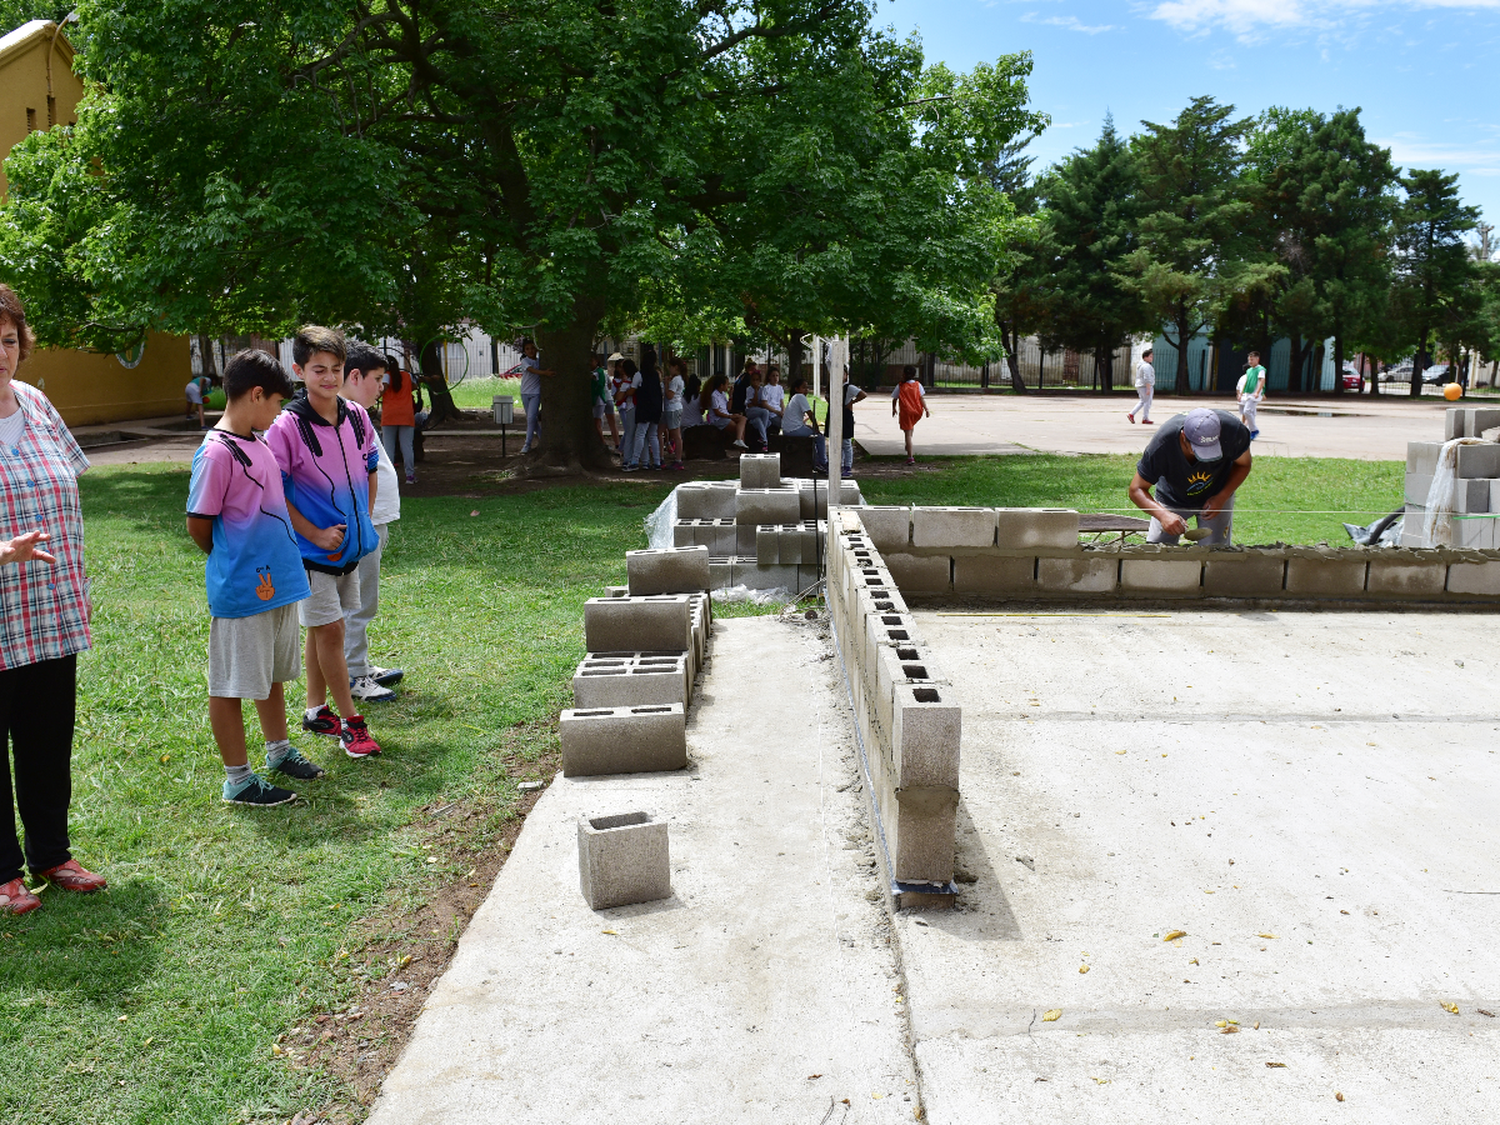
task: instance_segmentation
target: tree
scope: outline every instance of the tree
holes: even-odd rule
[[[1263,281],[1276,268],[1246,234],[1253,212],[1251,186],[1240,177],[1240,145],[1250,121],[1230,119],[1234,109],[1204,95],[1194,99],[1169,126],[1143,122],[1147,132],[1132,139],[1139,171],[1143,214],[1140,223],[1140,247],[1128,256],[1120,274],[1122,282],[1137,294],[1155,321],[1166,323],[1162,334],[1177,350],[1176,393],[1191,393],[1186,346],[1199,330],[1214,323],[1236,295]]]
[[[22,270],[70,264],[62,288],[92,311],[80,320],[55,301],[38,301],[38,322],[57,337],[77,329],[110,344],[142,329],[283,331],[307,318],[419,342],[429,369],[440,337],[474,321],[495,334],[530,329],[558,377],[544,380],[542,460],[561,465],[606,464],[588,412],[590,357],[600,324],[640,309],[644,280],[671,275],[685,305],[724,302],[700,283],[707,274],[736,282],[758,308],[812,296],[811,312],[777,322],[857,321],[889,299],[923,323],[972,300],[957,256],[998,235],[997,205],[958,179],[964,161],[992,157],[1012,119],[981,95],[1024,96],[1024,84],[974,82],[963,99],[927,100],[919,48],[872,31],[863,0],[623,0],[401,0],[333,6],[302,0],[267,6],[242,0],[85,0],[81,9],[86,73],[99,84],[67,146],[37,148],[37,175],[26,183],[28,218],[0,229],[0,258]],[[90,193],[83,233],[68,241],[36,240],[49,212],[75,211],[51,186],[63,180]],[[909,254],[889,284],[871,285],[862,270],[885,269],[899,246]],[[854,266],[841,288],[814,289],[841,260]],[[899,218],[899,238],[872,247],[878,223]],[[980,221],[954,225],[966,209]],[[931,241],[939,254],[911,253]]]
[[[1138,293],[1121,280],[1125,261],[1137,248],[1138,174],[1131,152],[1116,130],[1110,117],[1095,147],[1079,151],[1062,161],[1038,186],[1045,201],[1041,264],[1047,280],[1044,346],[1058,345],[1094,355],[1104,393],[1112,389],[1114,351],[1131,333],[1155,327]]]
[[[1452,329],[1469,314],[1477,292],[1475,264],[1463,236],[1476,226],[1480,210],[1462,204],[1457,194],[1457,174],[1445,175],[1439,170],[1415,170],[1399,181],[1407,196],[1399,212],[1396,242],[1397,305],[1410,340],[1417,346],[1409,394],[1413,397],[1421,396],[1423,370],[1430,361],[1429,347],[1436,333]]]

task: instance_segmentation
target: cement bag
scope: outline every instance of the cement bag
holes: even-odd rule
[[[676,490],[675,487],[653,513],[646,517],[644,523],[650,549],[656,550],[672,548],[676,545],[674,541],[674,526],[677,519],[677,509]]]
[[[1446,442],[1442,445],[1428,495],[1422,524],[1424,545],[1430,547],[1451,545],[1452,533],[1453,499],[1455,488],[1458,447],[1467,444],[1485,444],[1481,439],[1464,437]]]

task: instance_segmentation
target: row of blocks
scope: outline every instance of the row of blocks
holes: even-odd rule
[[[1437,559],[1371,558],[1361,551],[1327,557],[1287,557],[1274,553],[1225,553],[1223,557],[1180,559],[1165,557],[1132,558],[1082,551],[1076,558],[956,556],[952,557],[884,556],[895,586],[906,593],[1002,595],[1015,598],[1121,594],[1194,597],[1271,598],[1286,596],[1314,598],[1432,598],[1446,595],[1500,597],[1500,561],[1450,563]]]
[[[755,530],[755,556],[757,565],[799,565],[816,566],[820,561],[825,548],[826,522],[809,520],[787,524],[760,525]]]
[[[1480,444],[1458,445],[1456,453],[1456,476],[1465,479],[1491,479],[1500,477],[1500,443],[1488,442]],[[1435,474],[1443,442],[1408,442],[1406,476],[1429,479]]]
[[[1462,514],[1500,512],[1500,478],[1468,478],[1458,477],[1454,482],[1451,504],[1451,511]],[[1433,475],[1408,474],[1405,479],[1404,502],[1409,513],[1413,508],[1425,509],[1429,498]]]
[[[829,486],[839,489],[838,504],[855,507],[864,503],[856,481],[790,478],[773,487],[748,488],[735,481],[709,481],[687,482],[677,487],[675,493],[678,519],[687,520],[733,520],[751,523],[784,523],[826,517]]]
[[[936,668],[879,553],[859,530],[841,534],[829,557],[828,596],[854,704],[855,717],[871,770],[871,793],[884,826],[890,874],[900,884],[925,884],[945,888],[952,879],[962,726],[961,711],[949,683]]]
[[[826,533],[826,521],[810,519],[756,524],[732,520],[678,519],[673,526],[674,541],[680,548],[701,547],[714,556],[753,556],[763,563],[815,563],[818,557],[819,541]],[[768,529],[772,532],[769,549],[764,546],[762,540]]]
[[[1079,520],[1077,511],[1062,509],[1026,509],[966,507],[904,507],[870,506],[860,509],[862,523],[873,545],[882,552],[899,552],[911,548],[947,548],[1019,550],[1074,547],[1078,542]]]
[[[1485,431],[1500,427],[1500,408],[1480,408],[1450,407],[1445,412],[1445,441],[1462,437],[1483,438]]]
[[[1436,542],[1429,542],[1426,530],[1426,509],[1423,505],[1408,503],[1406,507],[1400,546],[1414,548],[1437,546],[1489,551],[1500,549],[1500,516],[1483,514],[1471,515],[1442,516],[1435,527],[1433,537]]]

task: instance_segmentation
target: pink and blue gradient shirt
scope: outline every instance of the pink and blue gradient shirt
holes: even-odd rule
[[[186,514],[212,520],[212,550],[205,563],[205,577],[209,607],[214,618],[246,618],[306,598],[311,592],[286,505],[280,468],[268,444],[259,437],[244,437],[227,430],[215,429],[204,440],[194,456]]]
[[[377,548],[378,539],[370,517],[369,474],[377,470],[379,458],[375,428],[363,407],[340,398],[336,423],[326,421],[302,394],[298,396],[278,415],[265,436],[280,468],[286,501],[318,529],[344,524],[344,537],[337,551],[328,552],[297,533],[296,539],[305,568],[339,576],[355,569],[362,558]]]

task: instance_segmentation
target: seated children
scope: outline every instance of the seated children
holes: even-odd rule
[[[784,408],[782,434],[786,437],[814,437],[814,471],[826,473],[828,466],[826,440],[823,434],[818,430],[816,416],[807,396],[808,380],[805,375],[794,375],[791,384],[792,396]]]
[[[227,774],[222,793],[223,801],[256,806],[278,805],[295,799],[296,793],[269,783],[249,767],[241,700],[254,701],[265,741],[267,771],[306,781],[321,777],[324,771],[301,754],[288,740],[283,684],[299,674],[298,630],[295,604],[309,595],[309,585],[290,521],[276,457],[255,430],[266,430],[293,389],[279,361],[259,350],[245,350],[234,356],[225,367],[226,409],[194,456],[187,508],[187,532],[208,555],[205,576],[211,620],[208,670],[210,723]]]
[[[726,375],[719,374],[712,377],[700,393],[700,401],[704,410],[705,421],[722,431],[730,431],[734,433],[733,446],[743,450],[749,448],[744,440],[746,418],[743,413],[731,413],[729,397],[726,391],[728,380]]]
[[[281,469],[287,506],[312,592],[299,608],[299,619],[306,628],[307,709],[302,723],[304,730],[339,738],[348,756],[362,758],[380,752],[362,717],[354,708],[344,650],[344,615],[360,608],[359,560],[375,549],[378,541],[370,518],[370,501],[378,496],[376,439],[372,422],[362,406],[340,399],[346,348],[342,333],[313,325],[299,331],[293,343],[294,368],[306,387],[274,421],[266,437]],[[337,714],[325,704],[330,691],[339,710]]]

